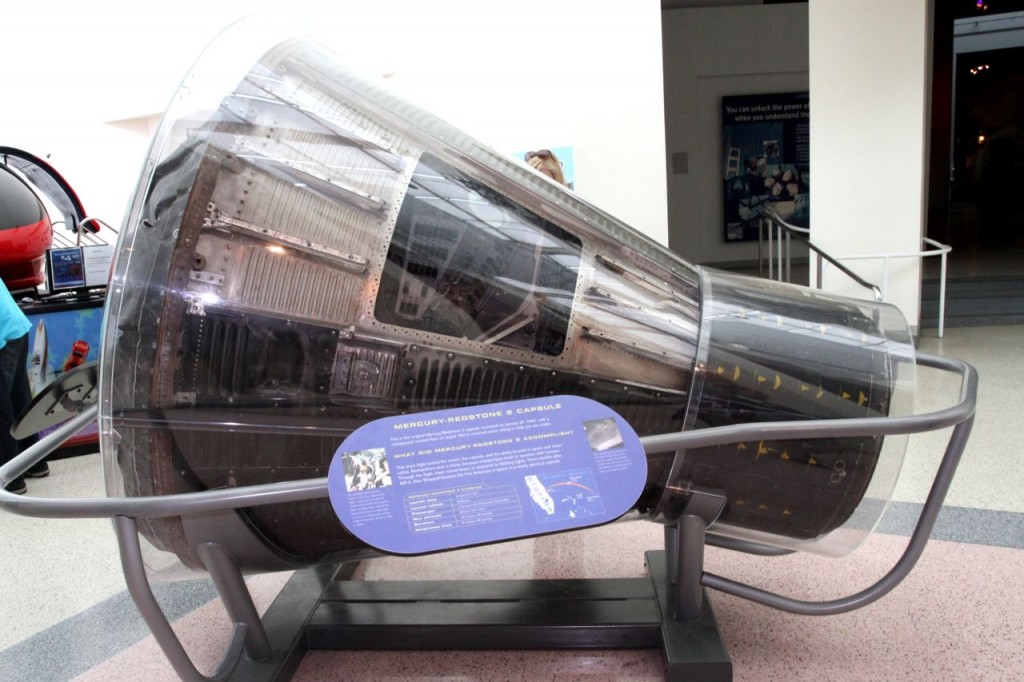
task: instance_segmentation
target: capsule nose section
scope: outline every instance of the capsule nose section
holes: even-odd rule
[[[886,304],[840,298],[778,283],[708,270],[704,271],[701,342],[686,428],[698,429],[737,424],[898,416],[912,413],[915,355],[908,325],[899,310]],[[679,457],[669,479],[725,492],[728,502],[715,531],[786,547],[806,549],[841,527],[845,537],[825,553],[846,553],[875,525],[901,466],[905,440],[899,437],[864,436],[790,440],[763,439],[689,451]]]

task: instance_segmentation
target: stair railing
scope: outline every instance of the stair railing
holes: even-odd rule
[[[764,245],[767,240],[768,279],[791,282],[791,240],[795,239],[815,254],[817,265],[814,272],[814,281],[808,285],[822,290],[827,266],[831,265],[861,286],[870,290],[876,302],[885,300],[889,282],[890,263],[893,259],[938,256],[940,260],[938,337],[942,339],[944,332],[945,298],[946,291],[947,257],[953,247],[928,238],[923,239],[925,246],[922,250],[911,252],[880,253],[833,257],[811,242],[809,236],[810,230],[788,223],[772,210],[768,209],[761,215],[759,231],[758,262],[759,275],[764,277],[763,266],[765,259]],[[881,287],[866,281],[840,262],[845,260],[883,260],[883,281]]]
[[[787,282],[791,281],[791,239],[803,244],[815,254],[818,266],[815,273],[815,281],[809,284],[814,288],[822,289],[823,263],[830,263],[859,285],[870,290],[875,301],[883,301],[881,288],[865,280],[809,240],[809,228],[802,228],[788,223],[771,209],[766,209],[760,219],[758,259],[759,267],[759,275],[763,276],[764,249],[765,233],[767,233],[767,250],[768,278]]]

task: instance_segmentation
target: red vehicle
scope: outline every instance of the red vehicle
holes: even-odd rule
[[[53,239],[53,223],[43,203],[44,197],[61,215],[66,228],[76,234],[80,229],[99,230],[96,221],[86,222],[86,213],[75,192],[59,173],[42,159],[21,150],[0,146],[0,276],[11,291],[35,288],[45,281],[44,265],[46,250],[51,247]]]
[[[90,350],[90,346],[88,342],[79,338],[73,343],[71,351],[66,358],[64,363],[63,370],[67,371],[82,364],[86,359]]]
[[[10,290],[26,289],[41,285],[44,279],[45,250],[52,244],[52,227],[48,215],[39,199],[25,182],[4,166],[0,165],[0,275]]]

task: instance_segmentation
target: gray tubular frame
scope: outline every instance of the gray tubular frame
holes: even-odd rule
[[[134,498],[51,499],[14,495],[0,489],[0,509],[20,515],[47,518],[113,518],[128,588],[137,606],[178,675],[185,680],[219,680],[229,676],[243,652],[257,660],[267,655],[267,638],[239,570],[230,556],[218,545],[205,545],[200,553],[234,624],[231,643],[212,676],[205,676],[195,668],[153,596],[139,547],[136,519],[197,515],[207,512],[328,497],[327,478],[321,478],[184,494]],[[932,531],[968,439],[976,412],[978,372],[966,362],[919,353],[916,364],[961,376],[959,401],[950,408],[913,416],[744,424],[652,436],[640,439],[648,455],[753,440],[844,437],[871,435],[906,435],[954,427],[916,526],[903,554],[888,573],[871,586],[855,594],[835,600],[819,602],[797,600],[701,571],[700,585],[803,616],[839,614],[868,605],[891,591],[906,577],[920,557]],[[0,483],[6,485],[95,419],[98,409],[95,405],[55,430],[0,469]],[[708,530],[707,543],[765,555],[787,553],[773,548],[715,537],[713,525]]]

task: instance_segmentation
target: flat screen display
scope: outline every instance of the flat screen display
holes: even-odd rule
[[[48,250],[48,261],[51,291],[56,291],[81,288],[86,286],[83,253],[81,247],[71,247]]]

